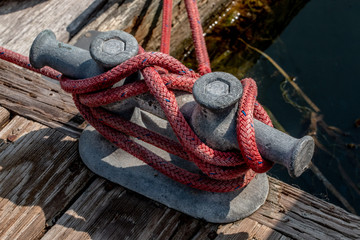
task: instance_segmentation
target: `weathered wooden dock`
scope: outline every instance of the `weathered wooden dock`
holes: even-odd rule
[[[270,192],[266,203],[256,212],[248,218],[229,224],[212,224],[187,216],[101,178],[95,175],[83,165],[78,153],[78,138],[86,124],[73,104],[71,96],[63,91],[57,83],[46,80],[39,75],[0,60],[0,239],[289,239],[360,239],[360,217],[352,214],[334,205],[321,200],[301,190],[270,177]],[[37,33],[46,28],[53,30],[61,41],[73,43],[83,34],[90,30],[101,30],[122,29],[132,33],[148,49],[155,49],[159,47],[161,9],[160,0],[140,0],[130,1],[108,0],[82,0],[81,4],[70,0],[58,1],[29,0],[25,1],[0,1],[0,45],[25,55]],[[176,46],[189,38],[190,31],[186,22],[184,6],[180,0],[174,0],[174,20],[172,44]],[[199,0],[200,14],[208,20],[214,10],[226,5],[226,0],[207,1]]]

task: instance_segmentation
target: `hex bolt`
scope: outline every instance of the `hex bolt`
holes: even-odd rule
[[[236,136],[236,118],[238,102],[242,94],[242,86],[240,81],[235,77],[230,74],[221,72],[214,72],[201,76],[195,83],[193,87],[193,93],[195,101],[199,104],[195,108],[192,114],[191,123],[193,129],[200,139],[213,148],[224,151],[239,148]],[[262,157],[273,162],[281,164],[287,168],[290,176],[294,177],[298,177],[307,169],[313,155],[314,149],[314,142],[311,136],[306,136],[300,139],[294,138],[259,121],[254,118],[254,124],[257,147]]]
[[[104,67],[107,68],[111,68],[129,59],[134,56],[138,53],[138,43],[136,39],[131,35],[125,32],[117,30],[106,32],[99,35],[91,42],[90,49],[90,53],[93,59]]]
[[[50,30],[44,30],[37,36],[32,45],[30,51],[29,59],[32,66],[36,68],[41,68],[45,66],[49,66],[59,71],[66,76],[75,79],[81,79],[90,77],[98,75],[104,72],[105,70],[102,66],[97,64],[91,57],[89,51],[70,45],[57,41],[54,33]]]
[[[242,86],[237,78],[230,74],[221,72],[215,72],[213,73],[204,75],[200,79],[196,81],[193,87],[193,94],[195,99],[197,103],[209,110],[215,112],[222,112],[227,110],[236,104],[240,98],[243,90]]]

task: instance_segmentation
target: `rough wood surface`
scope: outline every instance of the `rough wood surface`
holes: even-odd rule
[[[107,31],[117,29],[124,30],[134,35],[141,45],[149,51],[159,50],[160,46],[161,32],[162,4],[162,0],[149,0],[125,1],[120,4],[119,1],[114,0],[108,2],[98,14],[91,19],[89,24],[80,31],[69,43],[75,43],[78,38],[90,30]],[[183,54],[184,50],[185,40],[190,45],[191,32],[186,13],[184,1],[180,0],[173,0],[172,24],[171,41],[171,55],[176,56]],[[231,1],[227,0],[197,0],[202,23],[206,26],[216,13],[224,9]]]
[[[10,63],[0,60],[0,105],[22,116],[32,119],[52,128],[56,128],[72,136],[78,137],[85,124],[83,119],[79,114],[73,102],[71,95],[64,92],[58,84],[46,80],[40,76],[40,75],[24,69],[19,68]]]
[[[6,109],[0,106],[0,130],[7,124],[10,118],[10,112]]]
[[[98,178],[88,189],[69,209],[59,220],[55,226],[42,239],[129,239],[220,239],[285,239],[289,238],[298,239],[360,239],[360,217],[353,215],[338,207],[320,200],[300,190],[274,179],[270,177],[271,190],[266,204],[250,217],[234,223],[222,225],[206,223],[200,220],[194,219],[167,208],[119,186],[115,186]]]
[[[119,186],[115,186],[101,179],[97,179],[88,189],[69,209],[59,220],[55,226],[49,230],[41,240],[56,239],[167,239],[227,239],[230,237],[238,239],[267,239],[269,238],[278,239],[283,235],[262,224],[250,219],[246,219],[233,224],[229,224],[219,227],[215,224],[208,224],[200,220],[194,219],[167,208]]]
[[[0,239],[36,239],[41,236],[46,226],[51,226],[61,214],[64,209],[85,186],[92,175],[87,169],[82,166],[79,158],[76,140],[57,131],[35,122],[16,116],[11,121],[0,133],[1,144],[0,147]]]
[[[285,235],[297,239],[360,239],[360,216],[354,215],[337,206],[319,199],[301,190],[291,186],[273,178],[270,178],[270,192],[266,203],[256,212],[250,218],[256,221],[280,232]]]
[[[71,0],[65,0],[61,1],[55,0],[30,0],[26,1],[20,0],[13,0],[9,1],[1,1],[0,4],[0,45],[22,54],[28,55],[31,44],[38,33],[45,29],[50,29],[55,32],[59,40],[67,42],[70,38],[70,36],[75,34],[86,22],[89,16],[91,16],[96,9],[102,6],[102,4],[107,0],[83,0],[77,3]]]
[[[162,0],[140,0],[134,1],[112,0],[82,0],[80,5],[70,0],[61,1],[51,0],[47,1],[43,0],[32,0],[28,1],[16,0],[11,1],[1,1],[0,4],[0,45],[25,55],[28,55],[31,44],[39,32],[45,29],[50,29],[55,32],[57,39],[61,41],[74,43],[80,36],[90,30],[106,31],[117,29],[125,30],[133,34],[143,46],[152,51],[159,49],[160,43],[162,4]],[[190,39],[191,33],[186,16],[184,2],[180,0],[175,0],[173,6],[172,52],[175,55],[183,52],[182,46],[184,40]],[[214,13],[223,9],[231,1],[227,0],[214,0],[210,2],[207,0],[199,0],[198,3],[200,13],[203,22],[207,22],[213,17]]]

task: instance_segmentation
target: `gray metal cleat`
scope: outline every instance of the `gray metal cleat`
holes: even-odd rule
[[[241,83],[237,78],[230,74],[221,72],[212,72],[204,75],[197,80],[193,87],[193,96],[198,104],[192,113],[191,122],[193,129],[200,139],[210,146],[219,150],[226,151],[235,149],[239,149],[238,142],[236,136],[236,117],[238,106],[238,102],[242,95],[242,87]],[[312,137],[308,136],[298,139],[292,137],[255,119],[254,120],[254,126],[257,146],[261,156],[268,160],[282,165],[286,167],[290,176],[294,177],[298,177],[307,169],[313,155],[314,149],[314,142]]]
[[[50,30],[44,30],[38,35],[31,46],[29,59],[32,66],[36,68],[41,68],[45,66],[49,66],[59,71],[66,76],[75,79],[80,79],[87,78],[98,75],[104,72],[105,70],[102,66],[97,64],[91,57],[89,52],[83,49],[57,41],[54,33]]]
[[[236,137],[236,116],[238,101],[242,94],[242,87],[240,81],[229,73],[213,72],[200,77],[195,83],[193,89],[193,95],[176,92],[180,109],[200,139],[210,146],[218,150],[227,151],[239,148]],[[31,49],[30,60],[34,67],[50,66],[73,78],[81,78],[90,77],[100,74],[106,70],[103,66],[108,64],[116,58],[119,64],[137,53],[138,47],[135,39],[131,35],[121,31],[114,31],[100,34],[92,43],[90,49],[98,49],[92,51],[92,56],[100,56],[97,60],[101,67],[91,58],[88,51],[56,41],[55,35],[49,30],[44,30],[35,40]],[[297,139],[268,126],[254,119],[257,146],[261,155],[266,159],[285,166],[291,176],[298,177],[306,170],[311,160],[314,149],[314,140],[309,136]],[[148,93],[134,98],[103,106],[107,109],[120,114],[132,112],[133,107],[137,106],[160,117],[165,118],[160,106]],[[115,57],[111,61],[106,62],[106,53]],[[126,53],[120,54],[123,48]],[[197,103],[193,101],[193,96]],[[101,56],[106,51],[105,55]]]
[[[244,188],[228,193],[212,193],[194,189],[158,174],[154,169],[110,143],[89,125],[81,136],[79,143],[79,150],[81,158],[88,167],[97,174],[150,198],[194,217],[204,219],[211,222],[222,223],[231,222],[248,216],[258,209],[265,201],[269,190],[269,186],[266,174],[259,174]],[[194,94],[201,107],[196,103],[192,94],[181,92],[176,92],[180,110],[204,142],[215,141],[210,145],[217,149],[226,146],[231,149],[237,148],[235,125],[236,108],[238,100],[241,96],[242,87],[239,81],[229,74],[214,73],[210,75],[205,75],[197,81],[194,87]],[[116,38],[100,38],[99,43],[93,42],[92,46],[96,50],[91,50],[91,54],[98,64],[91,58],[89,51],[78,49],[69,45],[57,42],[53,33],[47,30],[39,35],[33,44],[31,56],[33,66],[38,67],[48,65],[62,72],[70,78],[81,78],[90,77],[100,74],[113,65],[111,57],[109,63],[106,54],[116,57],[121,54],[121,50],[125,50],[132,45],[123,44]],[[123,115],[127,109],[136,109],[129,115],[132,122],[169,137],[175,136],[167,121],[153,115],[165,118],[160,106],[149,93],[142,95],[103,107]],[[265,152],[264,147],[270,154],[267,158],[276,162],[278,159],[276,147],[272,153],[266,142],[274,142],[279,138],[289,142],[299,141],[276,130],[264,130],[261,122],[255,124],[256,135],[265,138],[257,141],[260,152]],[[134,139],[140,144],[167,160],[195,173],[199,171],[193,163],[184,161],[164,151],[139,140]],[[288,158],[294,154],[294,149],[287,149],[288,154],[283,154],[285,160],[277,161],[285,164],[289,163]],[[209,85],[201,80],[216,77]],[[216,126],[202,129],[203,125],[211,125],[214,118]],[[81,67],[89,61],[93,69],[88,69]],[[138,48],[137,44],[131,52],[135,55]],[[198,93],[201,89],[205,90],[204,94]],[[103,52],[107,53],[98,58]],[[265,133],[257,134],[260,130]],[[212,140],[214,131],[216,136]],[[270,136],[263,136],[267,132]],[[128,60],[124,58],[118,61]],[[216,132],[223,132],[222,135]],[[296,176],[298,171],[294,171]]]

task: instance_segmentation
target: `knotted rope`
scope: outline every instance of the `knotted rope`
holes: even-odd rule
[[[0,47],[0,58],[14,63],[23,67],[60,81],[62,89],[72,94],[76,106],[84,118],[103,136],[118,147],[126,151],[160,172],[176,181],[198,189],[215,192],[228,192],[244,187],[258,174],[271,169],[272,163],[263,159],[259,153],[256,144],[253,117],[272,127],[270,119],[260,104],[256,101],[257,89],[255,81],[249,78],[242,79],[243,95],[239,104],[236,133],[241,152],[224,152],[213,149],[202,142],[192,130],[179,109],[173,90],[192,92],[192,86],[199,76],[210,72],[210,64],[203,36],[198,11],[194,0],[185,0],[193,36],[199,67],[200,75],[187,68],[177,60],[165,53],[153,52],[145,52],[140,46],[139,54],[108,71],[100,75],[86,79],[74,80],[67,78],[55,70],[48,67],[39,70],[32,67],[29,62],[28,58],[4,48]],[[124,120],[119,116],[100,107],[101,106],[123,100],[146,92],[150,92],[160,104],[179,142],[171,140],[145,128]],[[128,137],[134,137],[196,164],[203,174],[195,174],[179,167],[163,159]],[[161,49],[168,54],[169,49],[171,26],[171,14],[172,0],[164,0],[164,19]],[[138,81],[118,87],[110,88],[117,82],[133,74],[140,70],[145,81]]]

